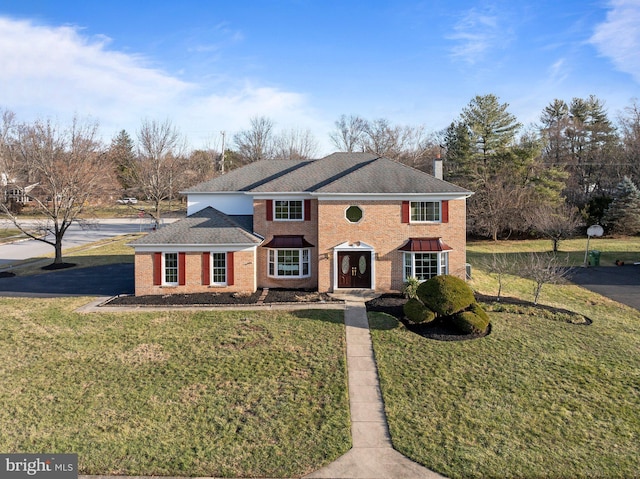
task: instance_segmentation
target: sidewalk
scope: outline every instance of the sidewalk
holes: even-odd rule
[[[344,455],[325,467],[306,476],[306,478],[345,478],[354,479],[365,478],[369,479],[402,478],[441,478],[444,477],[412,461],[393,449],[386,419],[364,301],[360,296],[348,295],[343,298],[346,302],[345,317],[347,353],[348,382],[351,418],[352,449]]]

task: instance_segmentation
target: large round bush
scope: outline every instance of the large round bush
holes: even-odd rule
[[[431,321],[435,318],[435,313],[426,307],[417,299],[411,298],[404,304],[403,309],[405,316],[411,321],[415,323],[427,323]]]
[[[418,287],[417,292],[418,298],[430,309],[442,316],[447,316],[457,313],[466,309],[476,301],[472,290],[464,280],[450,275],[442,275],[433,277],[423,283]]]

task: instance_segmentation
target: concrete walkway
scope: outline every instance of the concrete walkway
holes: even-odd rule
[[[441,478],[444,477],[412,461],[393,449],[386,419],[364,301],[362,297],[349,295],[340,297],[346,300],[345,317],[348,379],[351,419],[352,449],[332,463],[317,471],[306,476],[308,478],[346,478],[353,479],[364,478],[368,479],[403,478]]]

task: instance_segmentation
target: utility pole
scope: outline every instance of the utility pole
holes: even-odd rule
[[[222,146],[221,165],[221,174],[224,174],[225,153],[225,131],[221,131],[222,139]]]

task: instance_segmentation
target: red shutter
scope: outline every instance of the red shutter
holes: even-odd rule
[[[234,285],[234,253],[232,252],[227,252],[227,259],[226,257],[227,263],[227,285],[229,286]]]
[[[410,202],[408,201],[403,201],[402,204],[402,223],[409,223],[410,221]]]
[[[162,284],[162,253],[153,253],[153,284],[157,286]]]
[[[266,200],[266,221],[273,221],[273,200]]]
[[[306,221],[310,221],[311,219],[311,200],[306,199],[305,201],[304,199],[304,220]]]
[[[449,219],[449,215],[448,200],[443,200],[441,204],[442,204],[442,223],[448,223]]]
[[[210,285],[210,253],[205,251],[202,255],[202,285]]]
[[[186,254],[183,252],[179,253],[178,254],[178,284],[181,285],[185,285],[186,283],[186,273],[185,269],[186,263]]]

